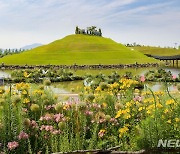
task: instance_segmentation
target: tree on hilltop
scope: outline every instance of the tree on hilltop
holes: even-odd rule
[[[99,30],[100,36],[102,36],[102,32],[100,27]]]
[[[77,25],[75,31],[75,34],[78,34],[79,33],[79,29]]]

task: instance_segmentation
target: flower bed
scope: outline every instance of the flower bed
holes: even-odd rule
[[[13,78],[7,78],[6,77],[5,82],[10,83],[18,83],[22,82],[37,83],[42,83],[45,79],[49,79],[52,82],[72,81],[79,80],[83,80],[84,78],[84,77],[76,75],[75,76],[72,72],[62,69],[45,69],[47,70],[41,69],[27,69],[23,70],[16,70],[12,71],[11,76]]]
[[[143,91],[135,88],[139,85],[139,81],[125,78],[122,78],[116,82],[103,85],[101,81],[95,86],[85,86],[83,91],[79,94],[80,100],[65,100],[61,103],[56,95],[55,97],[52,92],[48,90],[48,86],[40,86],[38,89],[32,90],[27,83],[21,83],[14,85],[9,90],[0,89],[0,93],[1,97],[0,102],[0,152],[11,153],[39,153],[66,152],[78,150],[101,149],[107,149],[118,145],[120,150],[132,150],[147,149],[157,147],[158,140],[161,139],[179,138],[180,130],[179,131],[180,119],[180,107],[179,105],[180,99],[178,95],[172,96],[168,93],[161,92]]]
[[[169,71],[165,71],[164,69],[159,69],[157,70],[152,70],[148,71],[145,75],[146,80],[148,81],[163,82],[180,82],[180,74],[179,72],[178,76],[174,75]]]

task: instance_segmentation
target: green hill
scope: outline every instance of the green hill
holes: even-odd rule
[[[142,52],[143,54],[147,54],[161,56],[167,56],[180,55],[180,49],[168,48],[155,47],[147,46],[139,46],[135,47],[130,47],[128,48],[132,49]]]
[[[66,64],[68,65],[76,63],[77,64],[128,64],[138,62],[138,63],[157,62],[156,60],[147,57],[138,51],[133,50],[129,49],[123,45],[116,42],[108,38],[100,37],[96,36],[78,35],[69,35],[62,39],[53,42],[47,45],[41,46],[36,48],[19,54],[9,55],[4,57],[0,59],[0,63],[4,62],[6,64],[20,64],[18,65],[27,64],[31,65],[40,64]]]

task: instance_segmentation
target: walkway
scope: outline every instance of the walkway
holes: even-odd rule
[[[165,61],[167,64],[169,62],[173,64],[173,66],[175,66],[175,62],[177,67],[178,67],[178,64],[180,59],[180,55],[168,56],[161,56],[151,55],[145,54],[149,57],[152,57],[161,61]]]

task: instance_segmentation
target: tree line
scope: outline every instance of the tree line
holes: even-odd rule
[[[17,54],[25,51],[25,49],[0,49],[0,58],[1,58],[8,55]]]

